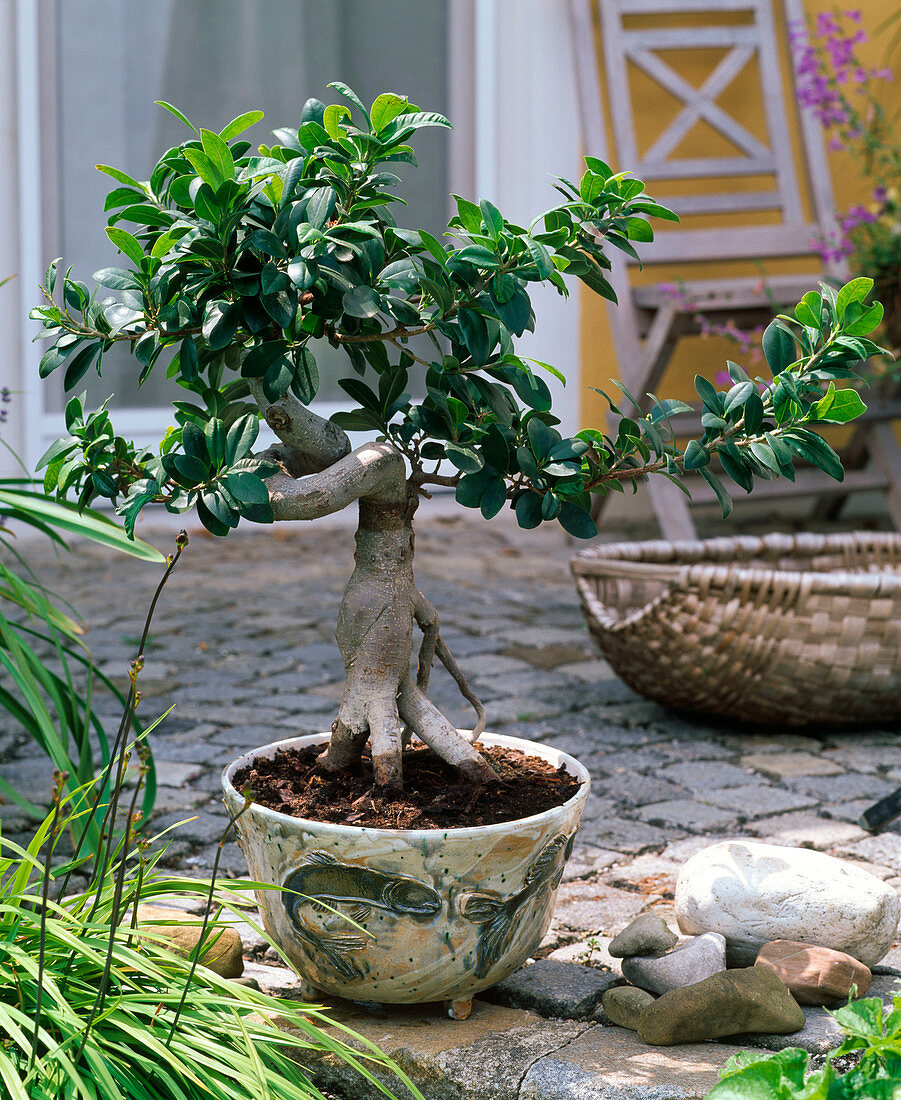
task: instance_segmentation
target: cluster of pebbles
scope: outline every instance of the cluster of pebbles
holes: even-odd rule
[[[641,1040],[658,1046],[751,1033],[790,1034],[806,1024],[802,1005],[832,1005],[866,993],[871,981],[871,967],[890,950],[898,925],[901,903],[895,891],[868,872],[822,853],[745,841],[725,841],[702,850],[683,866],[676,887],[676,915],[681,937],[653,912],[640,915],[610,943],[609,954],[623,960],[622,973],[630,984],[609,989],[602,1000],[609,1021],[637,1031]]]

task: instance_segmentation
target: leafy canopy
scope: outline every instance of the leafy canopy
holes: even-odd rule
[[[243,519],[272,522],[265,480],[276,466],[253,453],[261,407],[251,399],[251,385],[271,404],[286,395],[308,406],[320,387],[314,345],[323,339],[346,354],[339,383],[353,406],[331,417],[341,427],[389,439],[408,458],[413,484],[451,483],[459,503],[492,518],[508,501],[525,529],[554,518],[577,537],[594,535],[590,494],[618,489],[658,472],[678,481],[685,468],[700,470],[728,511],[732,506],[717,469],[748,492],[756,480],[792,475],[797,456],[841,479],[839,458],[811,425],[851,420],[865,409],[856,392],[831,385],[876,348],[864,338],[881,320],[881,307],[865,305],[870,279],[808,294],[794,316],[777,319],[767,331],[763,347],[774,378],[755,382],[731,363],[732,388],[721,392],[699,377],[705,434],[682,451],[669,419],[689,406],[639,394],[629,415],[610,402],[619,419],[614,432],[588,430],[564,439],[542,370],[564,380],[557,369],[517,354],[515,340],[535,325],[529,287],[549,283],[563,296],[572,275],[610,301],[608,244],[637,259],[633,244],[653,241],[649,218],[677,219],[646,194],[642,182],[589,156],[580,182],[558,181],[563,200],[524,227],[509,222],[493,204],[456,197],[457,211],[441,241],[423,229],[401,228],[394,217],[399,179],[388,166],[416,162],[410,142],[418,128],[450,124],[391,92],[378,96],[368,110],[349,87],[333,83],[346,103],[306,102],[297,127],[274,130],[275,143],[254,151],[241,134],[263,116],[249,111],[217,133],[194,126],[179,110],[163,103],[191,129],[188,141],[166,151],[145,183],[107,165],[97,166],[118,184],[107,197],[108,235],[124,257],[123,266],[96,271],[93,290],[67,272],[56,304],[57,261],[47,270],[45,304],[34,311],[51,343],[40,362],[42,377],[62,368],[66,390],[73,390],[117,343],[128,345],[143,381],[166,352],[168,373],[187,393],[175,404],[175,423],[156,451],[142,450],[115,434],[106,408],[87,413],[83,397],[72,397],[65,412],[69,437],[54,444],[43,458],[46,490],[75,494],[83,507],[99,496],[117,501],[130,533],[140,509],[155,501],[178,513],[194,506],[208,530],[222,536]],[[424,379],[410,384],[415,363]]]

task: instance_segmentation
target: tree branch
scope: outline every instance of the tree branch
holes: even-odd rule
[[[369,498],[384,504],[402,506],[406,499],[406,466],[402,455],[389,442],[373,442],[364,445],[321,471],[297,478],[284,474],[276,474],[266,480],[275,520],[317,519],[340,511],[357,500]]]
[[[266,398],[261,379],[248,379],[250,391],[270,427],[289,450],[294,461],[288,463],[290,472],[298,475],[321,471],[348,455],[351,450],[351,444],[345,432],[337,425],[312,412],[289,391],[275,402],[271,402]]]

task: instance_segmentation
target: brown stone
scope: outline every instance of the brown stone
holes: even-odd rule
[[[800,1030],[805,1024],[804,1012],[774,973],[765,967],[755,967],[719,972],[694,985],[668,991],[641,1012],[637,1029],[640,1039],[651,1044],[666,1046],[752,1032],[787,1034]]]
[[[185,912],[144,904],[138,906],[137,917],[139,926],[150,932],[158,943],[160,938],[165,938],[169,951],[182,958],[188,958],[199,941],[202,928],[200,917],[190,917],[187,923]],[[235,929],[228,927],[207,929],[207,945],[199,960],[200,964],[226,978],[237,978],[244,972],[242,940]]]
[[[607,1017],[613,1024],[633,1030],[637,1030],[639,1019],[647,1007],[655,1002],[653,995],[646,991],[633,986],[621,986],[608,990],[604,995],[602,1001],[604,1011]]]
[[[763,944],[754,965],[767,968],[776,974],[800,1004],[815,1005],[828,1005],[849,998],[852,986],[856,986],[856,997],[863,996],[869,988],[872,976],[869,968],[845,952],[791,940],[779,939]]]

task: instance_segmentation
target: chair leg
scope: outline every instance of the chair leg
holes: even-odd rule
[[[652,475],[649,479],[647,488],[658,523],[664,537],[669,540],[694,540],[698,537],[691,513],[689,500],[680,489],[665,478]]]
[[[896,440],[892,423],[884,420],[872,426],[869,435],[869,447],[873,463],[885,476],[888,482],[887,507],[895,529],[901,532],[901,451]]]

